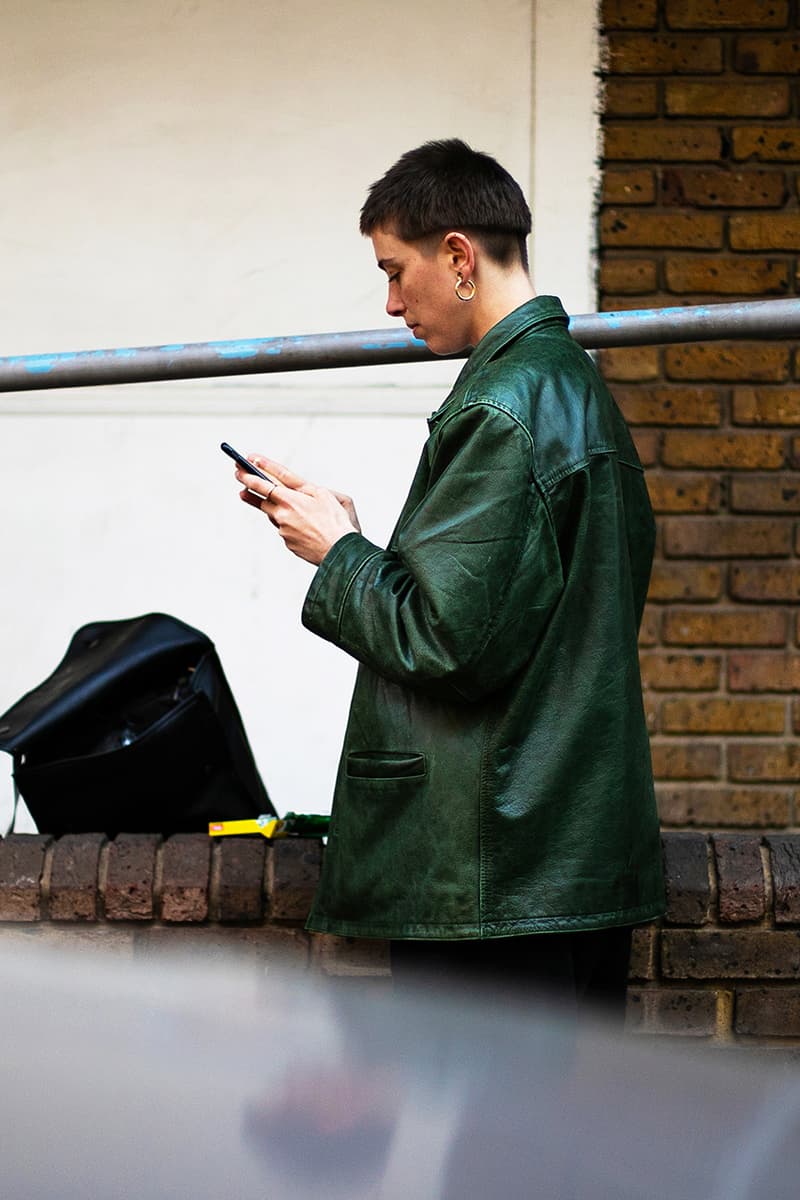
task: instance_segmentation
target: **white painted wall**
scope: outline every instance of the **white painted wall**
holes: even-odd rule
[[[537,213],[534,262],[543,272],[540,290],[560,291],[574,312],[593,308],[589,256],[592,200],[594,3],[577,0],[559,6],[540,0],[417,0],[326,3],[318,0],[6,0],[0,58],[3,193],[0,216],[0,355],[388,326],[382,278],[356,226],[367,185],[405,150],[431,137],[460,136],[495,155],[524,183],[532,178]],[[266,452],[356,497],[365,532],[380,542],[390,530],[426,434],[424,417],[440,403],[458,365],[436,364],[0,396],[0,499],[5,565],[0,593],[0,712],[51,672],[79,624],[160,609],[195,624],[214,638],[277,808],[326,811],[355,667],[344,655],[301,630],[298,613],[313,570],[285,553],[268,524],[241,504],[219,441]],[[555,104],[551,65],[564,54],[570,69],[569,103]],[[10,807],[10,784],[0,768],[0,818]],[[560,183],[570,178],[568,208]]]
[[[584,0],[535,0],[534,9],[534,67],[532,180],[530,194],[534,225],[531,258],[532,273],[538,292],[559,294],[571,314],[595,311],[595,225],[591,217],[595,190],[598,185],[598,163],[600,152],[597,67],[600,59],[595,5]]]

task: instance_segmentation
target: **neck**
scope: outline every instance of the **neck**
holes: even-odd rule
[[[472,323],[473,345],[477,343],[493,326],[523,304],[534,298],[536,294],[526,271],[521,266],[512,270],[504,270],[491,264],[480,272],[480,279],[476,271],[476,289],[474,319]]]

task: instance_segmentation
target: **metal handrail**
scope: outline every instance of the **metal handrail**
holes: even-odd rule
[[[424,361],[438,358],[405,329],[346,332],[19,356],[0,358],[0,392],[201,378]],[[774,339],[800,337],[800,298],[611,312],[571,316],[569,333],[586,349],[730,339]],[[467,351],[451,357],[467,358]]]

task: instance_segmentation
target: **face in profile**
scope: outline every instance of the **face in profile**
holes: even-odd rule
[[[424,341],[433,353],[443,355],[456,353],[473,344],[471,326],[472,311],[458,299],[454,290],[458,274],[458,264],[447,236],[410,242],[402,239],[391,231],[378,229],[372,233],[371,238],[379,268],[385,272],[388,282],[387,314],[402,319],[417,339]]]

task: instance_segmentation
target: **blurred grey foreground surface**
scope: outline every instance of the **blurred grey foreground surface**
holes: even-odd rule
[[[502,996],[473,1008],[463,995],[400,1003],[385,991],[259,969],[238,959],[126,962],[81,951],[70,956],[18,945],[1,954],[0,1046],[2,1066],[0,1165],[3,1200],[116,1200],[318,1198],[424,1200],[479,1197],[614,1200],[727,1200],[796,1198],[800,1184],[800,1075],[770,1068],[761,1057],[612,1037],[600,1029],[588,1036],[544,1011],[522,1012]]]

